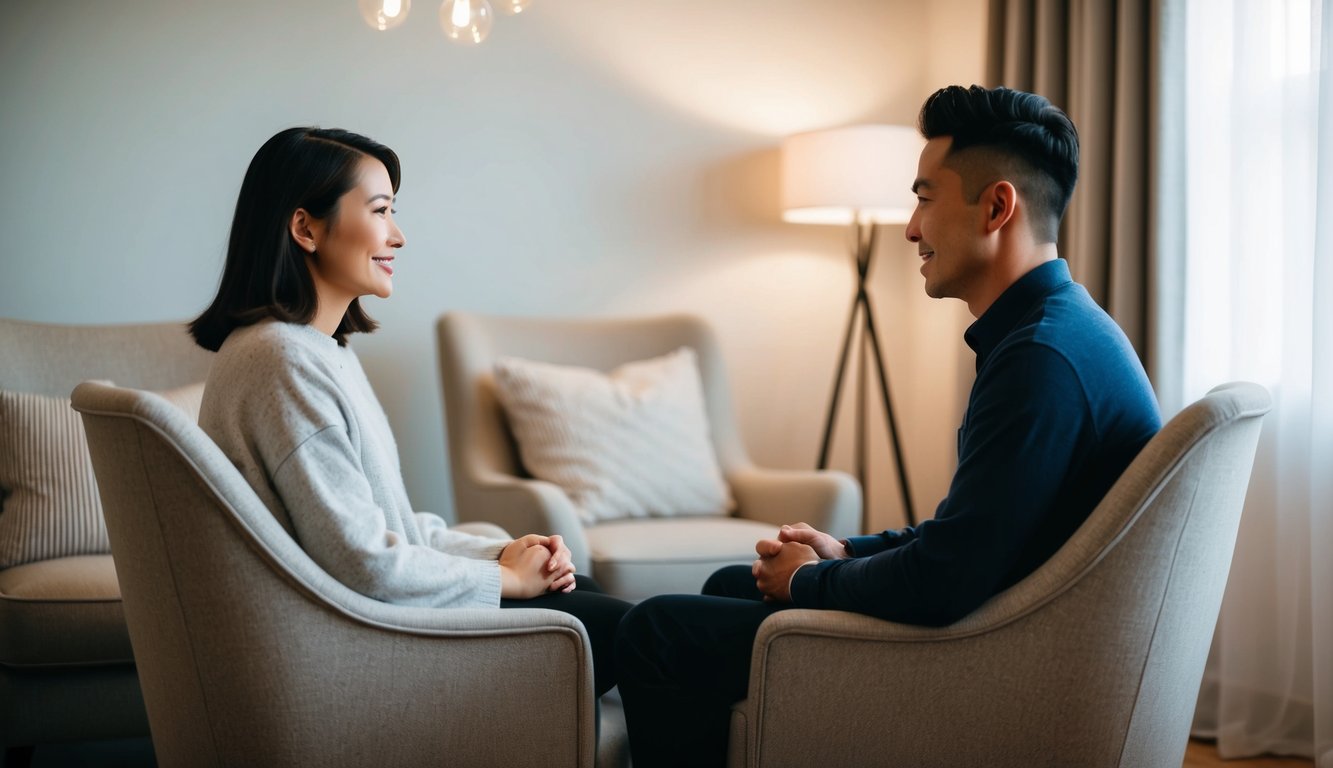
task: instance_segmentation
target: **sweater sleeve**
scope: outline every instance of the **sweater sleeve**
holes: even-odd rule
[[[876,553],[851,559],[826,561],[797,571],[790,590],[796,606],[848,610],[900,622],[943,626],[965,616],[996,592],[1014,565],[1024,544],[1043,523],[1076,455],[1083,431],[1091,428],[1084,389],[1070,363],[1058,352],[1040,344],[1028,344],[1007,351],[989,366],[977,383],[960,444],[959,464],[948,494],[933,519],[919,524],[905,544],[864,536],[853,541],[854,554],[865,555],[864,548],[879,548]]]
[[[450,529],[445,521],[437,515],[427,512],[416,512],[415,516],[419,528],[429,546],[441,552],[477,559],[497,560],[505,546],[509,544],[510,540],[478,536]]]
[[[331,424],[305,439],[280,465],[271,480],[289,513],[297,540],[314,561],[335,578],[357,592],[389,603],[435,607],[495,607],[499,604],[501,585],[499,566],[494,557],[483,560],[443,552],[431,546],[411,544],[385,526],[383,511],[377,506],[344,427]]]

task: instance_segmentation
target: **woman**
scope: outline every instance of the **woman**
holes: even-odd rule
[[[272,513],[319,566],[353,590],[389,603],[438,607],[546,607],[577,615],[589,632],[595,663],[595,689],[599,696],[615,684],[612,649],[615,628],[629,604],[601,593],[592,580],[577,576],[562,537],[530,534],[514,540],[484,538],[450,530],[440,517],[411,510],[389,424],[353,351],[345,345],[349,334],[377,328],[358,303],[361,295],[390,296],[395,255],[405,242],[391,209],[400,181],[399,162],[393,150],[357,134],[334,129],[292,128],[276,134],[256,153],[242,182],[218,295],[189,329],[200,346],[217,352],[205,390],[199,423],[241,472]]]

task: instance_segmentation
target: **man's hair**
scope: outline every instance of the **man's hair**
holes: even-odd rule
[[[316,220],[337,216],[339,199],[359,182],[359,163],[367,156],[383,162],[396,194],[400,184],[399,158],[391,149],[360,135],[343,130],[302,127],[287,129],[273,136],[255,153],[242,183],[231,229],[225,264],[218,292],[211,305],[188,326],[198,345],[215,352],[233,330],[270,318],[292,323],[309,323],[315,316],[319,299],[306,260],[307,254],[294,240],[288,227],[295,210],[304,208]],[[353,299],[333,336],[343,346],[349,333],[374,331],[377,325]]]
[[[974,203],[986,187],[998,180],[1010,181],[1027,204],[1034,237],[1040,242],[1055,242],[1061,220],[1074,190],[1078,172],[1078,138],[1076,129],[1064,112],[1039,95],[1003,88],[987,89],[977,85],[966,88],[956,85],[940,89],[925,100],[918,119],[919,130],[926,139],[952,137],[952,144],[943,164],[961,174],[965,198]]]

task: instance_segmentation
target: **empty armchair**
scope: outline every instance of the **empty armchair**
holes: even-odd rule
[[[74,391],[73,405],[82,415],[101,494],[158,763],[165,766],[226,765],[414,766],[419,765],[594,765],[594,719],[591,658],[586,632],[574,617],[548,610],[445,610],[391,606],[354,593],[322,571],[276,521],[233,466],[204,433],[167,402],[150,393],[85,382]]]
[[[1226,580],[1263,415],[1271,406],[1266,390],[1252,383],[1220,386],[1172,419],[1138,456],[1083,525],[1048,563],[962,620],[945,628],[912,627],[844,612],[789,610],[766,619],[756,639],[748,698],[733,709],[729,764],[735,766],[875,765],[932,766],[1179,766],[1184,757],[1192,715]]]
[[[761,470],[749,460],[736,427],[721,356],[714,334],[701,319],[682,315],[630,320],[532,319],[453,312],[442,315],[437,324],[439,358],[456,513],[460,520],[490,520],[509,530],[562,534],[580,571],[594,576],[608,592],[633,600],[668,592],[697,592],[716,567],[753,560],[756,540],[775,536],[778,525],[802,520],[841,537],[855,534],[859,518],[860,490],[854,480],[839,472]],[[533,477],[524,465],[512,428],[497,394],[495,367],[500,358],[515,358],[607,372],[630,363],[669,355],[683,348],[691,350],[697,362],[711,445],[735,504],[730,514],[661,517],[643,516],[589,521],[585,510],[578,509],[565,488]]]

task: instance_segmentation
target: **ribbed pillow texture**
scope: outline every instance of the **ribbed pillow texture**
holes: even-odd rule
[[[557,365],[511,357],[499,357],[493,367],[497,394],[517,443],[523,465],[533,477],[559,485],[572,500],[585,524],[628,518],[727,514],[735,505],[713,449],[696,355],[692,349],[684,347],[664,356],[622,365],[609,374],[588,368]]]
[[[80,415],[71,408],[69,399],[30,393],[0,391],[0,569],[57,557],[110,552],[99,496]],[[160,393],[196,421],[203,386],[201,382]]]

